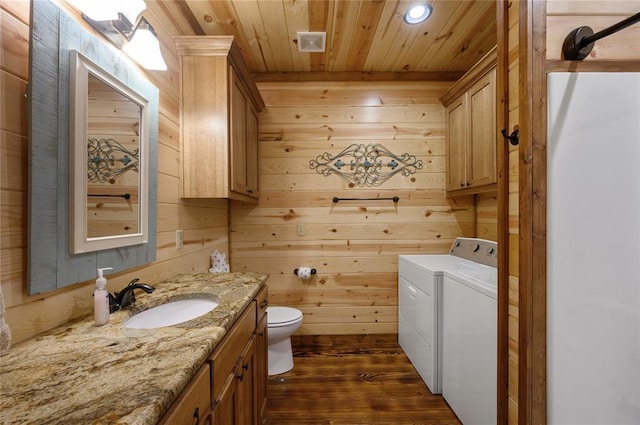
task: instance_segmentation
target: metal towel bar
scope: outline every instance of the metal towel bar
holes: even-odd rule
[[[123,194],[89,194],[86,196],[93,197],[119,197],[128,200],[132,197],[131,196],[129,193],[125,193]]]
[[[333,203],[337,203],[342,200],[343,201],[365,200],[391,200],[395,203],[396,203],[401,199],[397,196],[393,196],[394,197],[365,197],[345,198],[333,197]]]
[[[602,38],[606,37],[627,27],[637,22],[640,22],[640,13],[638,13],[594,34],[592,28],[588,26],[582,26],[575,29],[568,34],[564,40],[562,48],[563,58],[567,60],[581,60],[588,56],[594,46],[596,41]]]

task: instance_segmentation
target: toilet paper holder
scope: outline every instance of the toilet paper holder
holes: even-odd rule
[[[311,273],[313,275],[317,274],[317,270],[315,268],[311,268],[310,274]],[[296,269],[295,268],[293,272],[296,276],[298,275],[298,271],[299,269],[297,268]]]

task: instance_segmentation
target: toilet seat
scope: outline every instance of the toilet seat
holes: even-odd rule
[[[296,323],[302,319],[302,312],[296,308],[288,307],[279,307],[267,307],[267,319],[268,327],[274,328],[287,326]]]

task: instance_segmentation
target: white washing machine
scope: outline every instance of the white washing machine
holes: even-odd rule
[[[478,270],[478,264],[489,264],[495,267],[497,260],[497,246],[495,242],[472,238],[457,238],[452,245],[449,254],[439,255],[400,255],[398,288],[399,292],[399,321],[398,335],[399,343],[431,392],[439,395],[442,391],[442,371],[443,357],[442,346],[443,330],[442,326],[443,280],[446,272]]]
[[[496,298],[497,268],[477,264],[475,268],[445,271],[443,282],[443,310],[442,321],[443,337],[442,392],[443,396],[463,424],[484,425],[495,425],[497,418],[497,307]]]

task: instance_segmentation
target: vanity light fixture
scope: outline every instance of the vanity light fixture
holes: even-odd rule
[[[427,3],[419,3],[411,6],[404,15],[404,21],[409,24],[417,24],[423,22],[431,15],[432,11],[432,6]]]
[[[139,21],[131,36],[128,43],[123,46],[123,51],[147,70],[167,70],[167,66],[162,56],[159,40],[153,28],[143,16]]]
[[[125,15],[129,22],[136,22],[138,16],[147,8],[144,0],[111,0],[107,1],[85,0],[68,0],[66,1],[79,10],[93,21],[104,21],[119,20],[119,14]]]
[[[123,50],[129,57],[147,70],[166,70],[167,66],[162,56],[156,32],[146,19],[141,14],[146,8],[145,0],[113,0],[107,1],[85,0],[67,0],[80,11],[83,19],[118,48]],[[132,22],[136,22],[135,27]]]

